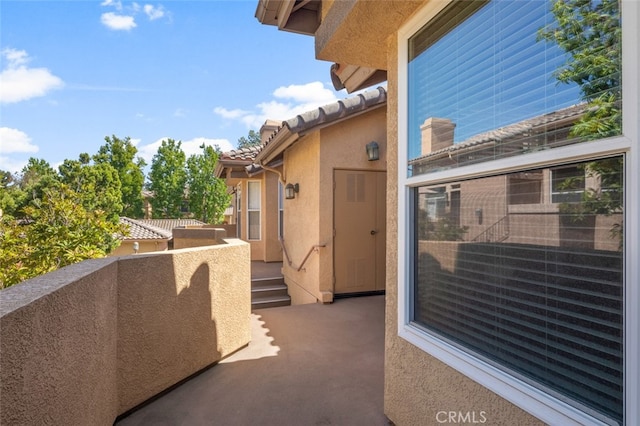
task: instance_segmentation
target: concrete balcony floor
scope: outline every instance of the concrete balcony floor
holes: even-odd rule
[[[256,310],[252,315],[252,341],[248,346],[117,422],[117,426],[150,425],[365,425],[387,425],[388,421],[383,413],[384,359],[384,296],[370,296],[338,300],[331,305],[311,304]]]

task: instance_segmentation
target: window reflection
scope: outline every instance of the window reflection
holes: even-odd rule
[[[593,409],[616,416],[621,412],[623,393],[623,254],[622,250],[623,204],[623,157],[605,159],[416,188],[416,207],[414,321],[456,345],[468,348],[535,385],[549,388],[569,396]]]

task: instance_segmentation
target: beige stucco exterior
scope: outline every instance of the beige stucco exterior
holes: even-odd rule
[[[393,32],[387,40],[388,76],[388,109],[387,132],[389,151],[387,230],[387,280],[385,373],[385,414],[398,425],[413,425],[434,424],[438,411],[485,412],[488,423],[494,425],[507,425],[522,424],[530,425],[543,424],[527,413],[398,336],[398,306],[397,291],[398,283],[397,272],[398,264],[397,251],[398,243],[397,210],[396,206],[397,194],[398,117],[397,66],[397,34]]]
[[[168,247],[169,239],[159,239],[157,240],[138,240],[138,253],[146,253],[160,251],[165,251],[169,249]],[[136,253],[133,246],[134,240],[123,240],[119,246],[108,255],[111,256],[124,256]]]
[[[250,244],[252,261],[275,262],[282,262],[282,250],[278,238],[278,175],[264,170],[249,177],[244,171],[233,172],[243,177],[226,177],[227,186],[234,191],[233,201],[236,207],[238,194],[241,198],[241,209],[233,211],[236,216],[234,222],[238,227],[238,237]],[[248,216],[247,212],[248,198],[248,182],[259,182],[261,190],[260,235],[260,239],[248,239]]]
[[[214,245],[222,243],[227,236],[227,232],[224,228],[210,227],[188,227],[184,228],[174,228],[172,232],[173,234],[173,248],[176,249]]]
[[[398,111],[397,30],[421,7],[429,7],[429,3],[442,7],[444,2],[411,2],[362,1],[353,0],[344,2],[323,2],[322,9],[323,20],[316,34],[316,56],[321,59],[364,66],[374,66],[388,71],[388,91],[386,140],[387,182],[387,250],[385,385],[385,413],[396,425],[423,425],[438,424],[436,417],[439,411],[476,412],[479,421],[481,412],[485,412],[486,424],[499,425],[525,424],[530,425],[542,424],[531,415],[519,408],[398,336],[398,303],[403,303],[398,300],[398,256],[397,172],[398,140]]]
[[[360,115],[311,132],[301,138],[284,152],[284,174],[288,183],[298,183],[300,190],[294,199],[284,201],[284,240],[291,265],[284,259],[283,272],[293,304],[297,304],[333,301],[334,287],[335,262],[343,261],[334,257],[333,235],[334,225],[334,171],[340,169],[364,171],[386,171],[387,164],[385,123],[386,111],[383,106]],[[368,162],[364,145],[375,140],[380,145],[380,160]],[[319,246],[310,255],[299,272],[298,269],[313,246]]]
[[[250,275],[249,246],[240,240],[227,240],[222,245],[85,261],[27,281],[2,291],[0,309],[0,425],[56,424],[73,425],[112,424],[116,417],[194,373],[247,345],[250,338]]]

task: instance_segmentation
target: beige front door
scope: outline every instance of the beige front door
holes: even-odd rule
[[[334,249],[335,294],[358,293],[385,290],[386,183],[386,172],[341,170],[334,170]]]

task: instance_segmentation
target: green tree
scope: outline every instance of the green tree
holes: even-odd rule
[[[579,86],[584,100],[588,103],[589,107],[581,119],[572,129],[572,135],[592,140],[621,134],[621,30],[619,4],[619,0],[558,0],[553,3],[552,12],[556,22],[538,30],[539,39],[555,43],[566,53],[566,62],[553,73],[560,83],[569,84],[574,83]]]
[[[15,191],[16,203],[14,213],[16,217],[22,216],[22,212],[25,207],[35,200],[42,199],[44,189],[57,186],[59,183],[59,178],[55,170],[44,160],[31,157],[28,161],[26,166],[22,169],[17,181],[19,191]]]
[[[132,143],[130,138],[119,139],[115,135],[110,137],[105,137],[105,144],[100,147],[98,153],[92,158],[96,164],[109,164],[117,171],[121,185],[123,211],[122,214],[127,217],[140,218],[144,216],[143,207],[142,189],[144,184],[144,175],[143,170],[146,165],[145,161],[141,157],[137,157],[138,150]]]
[[[219,150],[203,144],[199,147],[204,151],[202,153],[190,156],[187,160],[187,181],[190,212],[194,214],[195,218],[207,223],[219,223],[222,221],[224,212],[231,200],[231,196],[227,191],[226,183],[221,179],[214,176],[215,168],[218,160]]]
[[[250,130],[247,137],[242,137],[238,139],[237,149],[247,148],[252,146],[256,146],[261,145],[261,138],[259,132],[253,131],[255,130]]]
[[[43,189],[41,199],[34,199],[32,203],[24,208],[24,217],[19,220],[8,217],[0,217],[0,288],[4,288],[28,279],[83,260],[105,256],[119,245],[119,235],[124,235],[125,231],[121,225],[115,224],[107,218],[107,213],[100,210],[90,211],[83,209],[81,196],[64,184]]]
[[[82,205],[87,211],[101,210],[105,212],[107,218],[114,223],[118,223],[123,209],[122,200],[121,186],[117,170],[107,163],[90,164],[90,157],[86,154],[81,154],[79,160],[64,160],[63,164],[59,166],[60,181],[65,184],[78,195]]]
[[[8,171],[0,170],[0,216],[14,216],[18,205],[21,199],[25,197],[24,191],[20,190],[16,177],[16,176]]]
[[[176,142],[172,139],[162,140],[161,145],[152,160],[148,189],[153,192],[153,196],[150,201],[152,208],[152,213],[154,218],[177,218],[181,216],[181,209],[184,198],[187,175],[185,167],[186,160],[186,156],[181,147],[181,141]]]
[[[577,84],[588,107],[582,117],[571,129],[571,135],[587,140],[593,140],[620,135],[622,131],[621,96],[621,20],[618,0],[556,0],[551,8],[556,22],[538,30],[538,39],[556,43],[566,54],[566,62],[553,73],[559,82],[565,84]],[[585,163],[581,168],[586,176],[599,178],[601,188],[595,189],[591,188],[584,191],[581,204],[561,206],[563,213],[572,215],[575,221],[582,220],[585,215],[603,214],[608,215],[621,211],[623,199],[623,162],[620,157]],[[611,230],[612,237],[618,239],[622,248],[622,223],[614,225]],[[568,186],[574,184],[568,179],[564,184]]]

